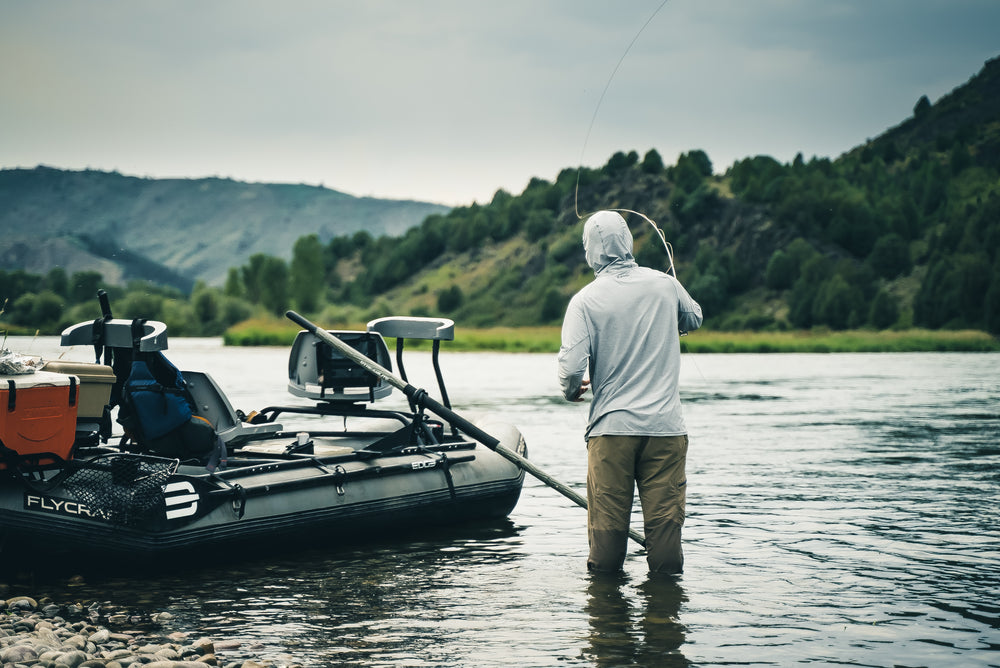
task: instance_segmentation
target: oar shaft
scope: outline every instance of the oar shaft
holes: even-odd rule
[[[422,389],[406,393],[416,402],[443,418],[479,442],[485,445],[558,492],[571,500],[584,509],[588,509],[588,503],[585,498],[566,485],[536,466],[533,462],[504,446],[495,438],[428,395]],[[640,545],[645,546],[645,541],[642,535],[630,528],[629,536]]]
[[[423,390],[409,384],[349,345],[308,320],[294,311],[287,311],[285,316],[369,372],[399,389],[413,402],[428,409],[469,435],[471,437],[499,454],[579,505],[586,509],[588,505],[586,499],[536,466],[526,458],[502,445],[500,441],[431,397]],[[629,536],[636,542],[645,547],[645,539],[633,530],[629,530]]]
[[[588,503],[586,499],[571,488],[551,476],[536,466],[529,460],[518,455],[502,445],[497,445],[495,451],[522,468],[584,509],[588,509]],[[628,529],[628,536],[641,546],[646,545],[644,537],[633,529]]]

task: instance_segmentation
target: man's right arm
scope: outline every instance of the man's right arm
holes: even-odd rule
[[[584,379],[589,360],[589,335],[580,310],[571,302],[563,323],[561,341],[561,347],[557,357],[558,378],[564,398],[569,401],[579,401],[589,384]]]

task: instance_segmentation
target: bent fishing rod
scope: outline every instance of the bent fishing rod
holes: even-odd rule
[[[434,399],[423,389],[417,388],[400,378],[349,345],[290,309],[285,316],[325,343],[378,378],[401,390],[413,404],[428,409],[474,439],[565,496],[583,508],[587,509],[587,500],[570,488],[554,478],[527,459],[500,443],[498,439],[490,435],[477,426]],[[629,537],[645,548],[645,539],[640,533],[630,529],[628,533]]]

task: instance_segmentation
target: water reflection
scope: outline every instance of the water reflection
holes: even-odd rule
[[[881,355],[713,355],[683,358],[682,384],[691,439],[685,576],[681,582],[648,581],[642,553],[632,552],[623,575],[608,582],[586,574],[586,519],[583,510],[533,479],[526,480],[522,496],[507,525],[376,540],[354,545],[340,543],[280,556],[247,555],[238,561],[202,560],[138,578],[89,575],[79,586],[40,577],[25,593],[48,594],[61,600],[108,600],[177,615],[171,630],[242,642],[226,655],[277,660],[289,653],[303,666],[357,665],[474,666],[761,665],[1000,666],[1000,388],[1000,354]],[[586,459],[582,435],[588,406],[558,401],[552,356],[462,354],[443,356],[449,392],[458,412],[500,412],[522,429],[535,464],[582,493]],[[208,368],[241,409],[282,402],[287,351],[222,349],[219,345],[188,346],[181,340],[170,356],[181,368]],[[418,358],[407,370],[422,380]]]
[[[637,587],[633,595],[629,590],[629,577],[624,574],[591,574],[587,590],[586,612],[589,618],[590,631],[585,656],[597,666],[617,666],[632,665],[671,668],[692,665],[681,650],[686,638],[686,629],[680,621],[681,605],[688,600],[679,579],[668,576],[650,576]]]

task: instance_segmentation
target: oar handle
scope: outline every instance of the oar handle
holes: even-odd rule
[[[99,289],[97,294],[102,313],[103,318],[110,321],[113,317],[110,305],[109,298],[105,290]]]
[[[426,391],[415,387],[406,382],[349,345],[313,323],[294,311],[288,310],[285,316],[366,370],[402,391],[414,404],[427,408],[476,440],[518,466],[576,503],[586,509],[587,503],[586,499],[564,484],[553,478],[536,466],[526,458],[502,445],[500,441],[428,395]],[[639,544],[645,546],[645,539],[633,530],[629,530],[629,536]]]

